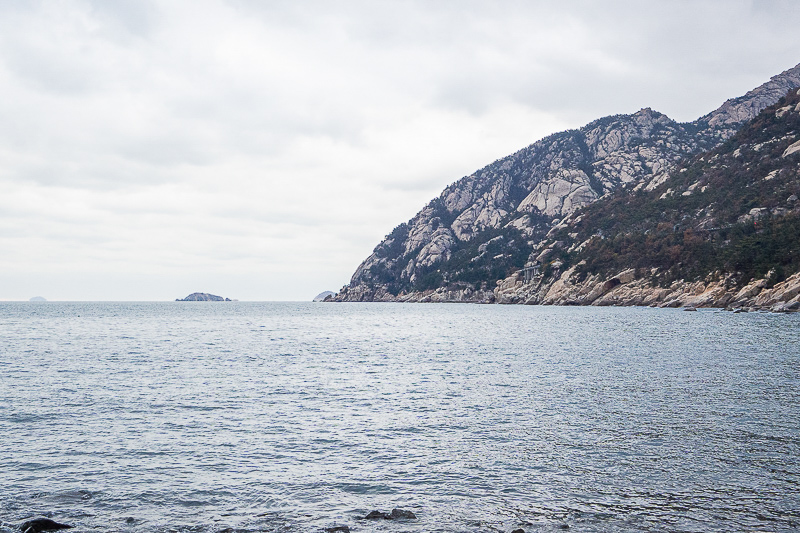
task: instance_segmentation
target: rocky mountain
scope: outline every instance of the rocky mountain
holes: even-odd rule
[[[592,305],[640,305],[748,308],[767,308],[777,311],[800,310],[800,114],[800,89],[791,89],[786,96],[762,112],[719,147],[682,162],[664,183],[650,191],[619,191],[584,208],[551,229],[538,257],[541,274],[525,280],[524,272],[515,272],[498,283],[493,293],[496,302]]]
[[[579,129],[554,134],[453,183],[408,222],[397,226],[357,269],[350,282],[333,299],[340,301],[419,301],[429,299],[465,301],[524,301],[520,298],[507,298],[498,291],[498,284],[526,266],[530,275],[534,265],[550,266],[556,255],[552,236],[573,225],[584,208],[620,195],[646,195],[662,190],[671,175],[689,159],[728,142],[741,127],[784,96],[789,89],[800,86],[800,64],[741,97],[726,101],[720,108],[690,123],[679,123],[649,108],[630,115],[618,115],[599,119]]]

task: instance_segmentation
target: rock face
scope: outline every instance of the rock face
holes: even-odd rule
[[[704,308],[712,307],[733,309],[764,310],[787,312],[800,310],[800,273],[796,273],[782,282],[773,285],[769,288],[771,276],[754,280],[743,288],[737,288],[730,276],[717,279],[710,277],[706,280],[690,282],[680,279],[665,287],[654,285],[649,277],[636,277],[623,282],[618,279],[625,274],[608,279],[603,276],[590,276],[581,281],[572,268],[562,274],[555,283],[540,283],[525,287],[506,280],[497,288],[497,303],[515,303],[553,305],[635,306]]]
[[[558,289],[549,297],[510,297],[507,285],[525,281],[513,272],[535,262],[548,267],[567,248],[573,252],[582,244],[571,242],[569,227],[579,222],[583,208],[623,191],[628,194],[649,193],[658,190],[672,196],[664,186],[681,163],[724,142],[763,109],[776,103],[791,88],[800,86],[800,64],[741,97],[727,101],[720,108],[691,123],[681,124],[649,108],[630,115],[619,115],[599,119],[582,128],[551,135],[452,184],[408,222],[397,227],[356,270],[350,282],[333,299],[337,301],[402,301],[555,302]],[[788,144],[784,149],[787,158],[796,154]],[[697,188],[680,192],[690,197]],[[782,113],[795,113],[793,106]],[[561,285],[569,285],[568,277]]]
[[[189,295],[183,299],[176,299],[176,301],[232,301],[231,299],[207,293],[201,293],[197,292]]]

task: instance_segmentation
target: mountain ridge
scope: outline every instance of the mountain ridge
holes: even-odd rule
[[[542,246],[549,234],[578,210],[612,194],[616,190],[653,191],[663,184],[682,161],[721,145],[758,112],[778,101],[790,88],[800,86],[800,65],[796,65],[742,96],[728,100],[715,110],[690,123],[680,123],[648,107],[629,115],[614,115],[597,119],[580,128],[552,134],[449,185],[410,220],[396,227],[357,268],[350,282],[333,299],[337,301],[385,301],[422,299],[426,291],[472,285],[467,301],[494,301],[495,283],[540,258]]]

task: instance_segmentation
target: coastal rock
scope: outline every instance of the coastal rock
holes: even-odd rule
[[[664,307],[705,308],[712,307],[734,309],[739,308],[772,310],[782,312],[793,312],[800,309],[800,272],[769,288],[771,272],[767,277],[754,280],[741,289],[737,287],[731,276],[709,276],[707,280],[694,281],[676,280],[665,288],[653,284],[653,278],[659,271],[655,269],[638,274],[634,269],[625,270],[613,276],[588,275],[582,278],[577,274],[580,263],[565,271],[556,278],[549,280],[539,279],[526,283],[518,272],[497,283],[494,300],[498,303],[519,303],[539,305],[645,306]]]
[[[70,525],[59,523],[47,518],[37,518],[25,522],[20,525],[20,529],[22,533],[39,533],[45,531],[52,531],[64,529],[69,529],[75,527]]]
[[[375,510],[372,511],[362,518],[365,520],[395,520],[402,519],[400,520],[417,519],[416,515],[411,511],[398,508],[394,508],[390,513],[387,513]]]
[[[393,508],[390,515],[392,519],[417,519],[416,515],[411,511],[398,508]]]

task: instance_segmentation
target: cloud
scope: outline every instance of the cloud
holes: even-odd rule
[[[242,299],[304,299],[347,282],[354,268],[393,227],[411,217],[446,185],[553,132],[582,125],[600,116],[652,107],[680,120],[694,119],[800,61],[799,15],[791,2],[706,1],[639,4],[579,1],[561,5],[518,1],[273,2],[208,0],[175,2],[74,0],[62,2],[0,4],[0,186],[0,299],[27,299],[36,292],[52,299],[168,299],[215,286]]]

